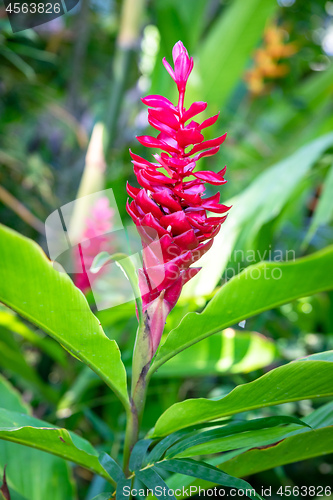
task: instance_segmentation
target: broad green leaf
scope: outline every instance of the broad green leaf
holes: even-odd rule
[[[0,250],[1,267],[0,272],[0,300],[19,314],[35,324],[59,342],[68,350],[95,371],[102,379],[117,395],[126,407],[128,407],[128,399],[126,381],[126,372],[122,362],[119,349],[115,341],[109,340],[104,333],[98,320],[92,313],[84,296],[74,285],[68,276],[64,273],[56,271],[41,249],[36,243],[1,225],[0,232],[2,243]]]
[[[249,490],[253,490],[250,484],[243,480],[232,476],[211,465],[202,462],[198,462],[190,459],[174,459],[172,460],[168,460],[158,463],[158,467],[169,471],[183,474],[210,481],[220,485],[231,487],[243,490],[246,496],[252,496]]]
[[[11,496],[11,500],[53,500],[73,500],[75,494],[73,481],[71,475],[71,471],[68,463],[60,458],[41,451],[14,443],[0,440],[0,477],[2,475],[4,467],[7,463],[7,481]],[[5,407],[9,410],[22,414],[28,415],[31,411],[27,404],[23,401],[19,393],[0,375],[0,406]],[[50,488],[50,485],[56,485],[56,488]]]
[[[112,498],[112,494],[111,492],[109,493],[102,493],[94,497],[92,500],[110,500]]]
[[[166,499],[170,498],[176,500],[175,496],[171,494],[171,493],[167,485],[160,475],[156,472],[155,468],[147,468],[136,473],[136,477],[149,489],[154,491],[158,486],[161,490],[161,495],[156,495],[154,496]]]
[[[242,77],[251,54],[262,36],[264,28],[278,6],[274,0],[234,0],[216,21],[206,38],[200,45],[199,52],[199,72],[202,82],[202,91],[206,101],[213,102],[218,108],[222,107],[238,82]]]
[[[281,442],[264,449],[254,449],[242,454],[223,464],[223,469],[229,473],[239,476],[249,475],[278,466],[311,458],[322,455],[333,453],[333,426],[331,426],[303,433],[288,437]]]
[[[333,351],[324,354],[325,361],[312,361],[310,356],[307,361],[303,360],[292,362],[272,370],[254,381],[237,387],[226,396],[219,400],[208,400],[203,398],[187,400],[172,406],[159,418],[150,437],[162,436],[197,423],[204,422],[258,408],[281,404],[286,402],[333,396]]]
[[[238,477],[243,475],[238,473],[236,469],[232,469],[234,463],[242,463],[246,468],[246,463],[251,468],[250,456],[253,450],[243,449],[239,449],[232,452],[226,453],[210,460],[209,463],[218,467]],[[315,430],[326,428],[333,423],[333,402],[321,406],[302,420],[309,425]],[[207,481],[203,481],[195,480],[196,481],[187,480],[182,476],[175,474],[168,481],[168,486],[173,489],[181,484],[187,487],[191,485],[203,488],[208,488],[213,485]],[[308,435],[310,431],[307,427],[298,427],[298,429],[293,431],[287,436],[275,434],[275,438],[270,444],[278,442],[285,439],[283,442],[289,443],[289,438],[297,435],[304,434]],[[265,453],[262,453],[262,465],[267,469],[271,467],[269,462],[266,461]],[[275,445],[269,448],[270,452],[273,456],[273,450],[280,445]],[[299,447],[299,456],[304,455],[304,451]],[[290,452],[284,454],[284,459],[288,458]],[[280,455],[281,461],[279,465],[286,463]],[[317,451],[315,446],[313,456],[317,456]],[[327,449],[331,449],[331,444],[328,443]],[[255,451],[265,452],[265,449]],[[228,464],[232,465],[229,470]],[[247,476],[247,471],[243,474]],[[237,461],[233,460],[236,456]],[[258,469],[257,472],[264,469]],[[284,450],[288,449],[287,445]],[[306,457],[311,459],[311,456]],[[319,452],[318,455],[323,454]]]
[[[262,434],[263,430],[268,430],[267,434],[273,433],[277,426],[288,424],[296,424],[298,429],[298,425],[305,426],[307,425],[297,418],[290,416],[278,416],[274,417],[260,418],[248,421],[233,422],[222,427],[215,428],[201,432],[180,441],[169,448],[164,457],[168,459],[180,456],[193,456],[203,454],[215,453],[218,451],[224,451],[231,448],[220,449],[223,445],[226,437],[248,438],[250,431],[256,431],[260,429],[261,433],[251,432],[251,438],[254,446],[258,446],[252,436],[256,436]],[[238,448],[249,446],[248,439],[244,445],[240,438]],[[236,445],[235,447],[231,449],[236,449]],[[206,451],[208,449],[211,451]],[[215,451],[210,450],[215,449]]]
[[[323,185],[323,190],[315,210],[308,233],[307,234],[304,242],[305,244],[309,243],[319,226],[326,224],[333,218],[333,205],[332,201],[333,185],[333,164],[328,173]]]
[[[12,442],[0,441],[0,475],[2,475],[3,468],[7,463],[7,481],[12,500],[73,500],[76,496],[76,489],[72,475],[72,469],[70,464],[60,458],[41,451],[23,446]]]
[[[158,350],[155,360],[151,368],[151,373],[179,352],[207,337],[225,328],[264,311],[295,299],[333,288],[333,274],[326,271],[333,267],[333,245],[323,250],[304,258],[289,262],[263,262],[247,268],[228,282],[219,290],[201,313],[188,313],[177,327],[170,332],[165,341]]]
[[[275,345],[271,340],[256,332],[251,332],[229,328],[198,343],[183,351],[163,365],[159,369],[156,373],[156,377],[196,377],[209,374],[228,373],[245,373],[265,367],[273,362],[277,354]]]
[[[291,197],[297,186],[327,149],[333,145],[333,133],[329,133],[303,146],[290,156],[280,161],[263,172],[240,195],[229,201],[226,205],[233,205],[229,215],[215,239],[213,247],[200,261],[201,271],[184,288],[183,297],[196,295],[201,296],[210,294],[218,283],[232,253],[234,247],[240,235],[245,242],[249,245],[262,226],[279,215],[283,208]]]
[[[89,442],[72,432],[52,426],[48,423],[27,415],[2,409],[0,409],[0,439],[18,443],[19,444],[32,447],[55,455],[78,464],[100,475],[110,482],[110,478],[98,460],[98,453]]]

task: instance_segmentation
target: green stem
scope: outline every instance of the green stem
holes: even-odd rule
[[[125,437],[123,459],[123,469],[126,476],[130,475],[129,466],[130,454],[138,438],[138,432],[139,432],[137,415],[135,409],[131,403],[131,408],[127,415],[127,420]]]
[[[127,476],[129,472],[128,466],[131,452],[138,439],[140,426],[145,405],[148,382],[147,375],[149,369],[151,358],[150,333],[147,318],[147,313],[142,315],[142,320],[139,325],[137,332],[133,355],[132,370],[131,406],[127,416],[127,422],[124,449],[124,471]]]

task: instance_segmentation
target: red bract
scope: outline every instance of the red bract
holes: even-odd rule
[[[218,115],[208,118],[200,124],[192,119],[207,108],[206,102],[195,102],[186,110],[184,106],[184,95],[187,81],[193,67],[193,62],[180,40],[173,48],[174,70],[164,58],[163,63],[177,85],[179,96],[178,105],[174,106],[169,100],[162,96],[152,95],[143,98],[142,102],[149,106],[148,121],[159,133],[157,137],[147,136],[136,137],[139,142],[149,148],[160,149],[161,153],[154,155],[156,162],[150,162],[131,152],[132,161],[140,189],[127,185],[127,191],[133,202],[127,204],[127,210],[136,225],[142,240],[143,248],[143,268],[139,272],[139,283],[143,304],[143,312],[147,314],[147,322],[150,332],[152,355],[157,350],[167,315],[177,302],[184,284],[197,274],[201,268],[189,267],[209,250],[227,215],[207,218],[207,211],[223,214],[231,208],[219,203],[220,193],[204,199],[205,183],[220,185],[226,183],[224,176],[226,168],[217,173],[210,171],[195,171],[196,161],[203,157],[216,154],[226,138],[226,134],[212,140],[204,140],[202,130],[216,122]]]

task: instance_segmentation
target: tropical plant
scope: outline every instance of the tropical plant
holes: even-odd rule
[[[173,490],[181,489],[183,475],[242,490],[244,495],[253,496],[253,490],[247,482],[237,477],[243,475],[244,459],[252,448],[265,447],[282,440],[284,446],[300,436],[311,443],[319,440],[316,434],[324,435],[324,441],[318,449],[312,445],[312,456],[332,451],[332,428],[316,418],[317,409],[310,418],[312,425],[293,416],[283,415],[252,419],[231,419],[233,415],[268,406],[304,399],[332,396],[333,352],[318,354],[275,369],[251,383],[237,387],[228,395],[218,400],[194,399],[173,405],[162,414],[145,440],[138,440],[149,379],[157,369],[174,356],[205,338],[253,315],[294,299],[333,288],[333,278],[327,271],[333,262],[333,247],[290,263],[261,263],[246,269],[219,290],[200,314],[189,312],[159,347],[166,318],[177,302],[184,284],[201,270],[189,266],[209,250],[226,217],[207,217],[207,210],[224,214],[230,207],[219,204],[219,194],[203,199],[204,182],[217,185],[223,184],[225,169],[218,173],[195,170],[197,159],[217,153],[226,136],[204,142],[202,130],[216,122],[218,114],[199,124],[191,119],[206,108],[206,103],[196,102],[184,109],[184,94],[193,63],[182,43],[178,41],[173,50],[174,69],[164,60],[164,64],[177,85],[179,93],[178,105],[159,95],[148,96],[142,101],[149,106],[149,123],[160,132],[157,138],[144,136],[138,138],[143,145],[164,150],[161,155],[154,155],[158,163],[152,163],[132,153],[134,169],[141,188],[128,187],[128,193],[134,199],[127,209],[138,229],[143,244],[143,269],[139,270],[138,284],[134,272],[129,271],[129,278],[140,291],[136,304],[139,324],[133,355],[131,391],[127,394],[127,375],[116,342],[108,339],[83,296],[67,276],[57,272],[36,245],[5,227],[1,228],[3,240],[0,298],[5,304],[49,334],[74,356],[89,366],[113,391],[123,405],[127,420],[122,467],[108,453],[99,454],[91,443],[73,433],[32,417],[26,408],[24,413],[2,408],[0,436],[3,440],[26,445],[74,462],[104,477],[115,488],[117,499],[129,496],[137,480],[157,496],[160,490],[165,498],[176,494],[168,487],[165,472],[178,474],[179,482],[171,475]],[[231,451],[213,463],[189,458]],[[113,258],[104,252],[95,258],[100,265]],[[10,399],[15,399],[14,390],[4,384],[4,391]],[[283,459],[278,446],[272,459],[280,463]],[[303,447],[293,454],[293,460],[302,458]],[[4,478],[3,496],[11,498]],[[109,493],[97,496],[104,499],[113,495],[111,488]],[[242,472],[235,467],[239,456]],[[36,379],[37,386],[43,389],[43,385]],[[230,466],[234,475],[229,475]]]
[[[96,500],[148,496],[181,498],[197,494],[201,488],[261,498],[272,484],[276,500],[288,492],[330,496],[329,472],[332,466],[333,285],[332,206],[332,70],[325,35],[331,16],[329,3],[310,1],[306,10],[297,4],[280,8],[275,0],[235,0],[219,5],[201,0],[150,2],[127,0],[119,6],[84,0],[79,14],[64,18],[51,30],[12,34],[4,17],[0,50],[2,110],[0,157],[0,214],[6,225],[0,224],[0,471],[3,479],[0,494],[5,500]],[[79,244],[70,250],[69,276],[45,255],[44,219],[55,209],[78,196],[73,216]],[[258,64],[265,74],[264,92],[251,92],[245,81]],[[127,303],[107,272],[114,264],[132,294]],[[266,74],[267,54],[275,60],[292,55],[283,70]],[[159,132],[157,137],[145,134],[146,120],[139,97],[149,89],[150,94],[141,100],[148,108],[148,123]],[[119,213],[126,229],[118,243],[112,237],[119,228]],[[160,60],[173,47],[173,67],[164,59],[165,72]],[[70,241],[73,225],[58,240]],[[138,42],[143,18],[146,23],[140,49]],[[142,249],[141,264],[130,256]],[[115,297],[118,305],[99,307],[99,299],[109,305]],[[112,188],[116,206],[105,196]],[[107,69],[112,45],[112,75]],[[154,161],[148,158],[146,147],[153,149]],[[180,38],[196,57],[190,58]],[[91,136],[85,163],[82,157]],[[140,144],[130,144],[135,133]],[[73,74],[68,73],[75,55]],[[130,167],[128,145],[134,168]]]

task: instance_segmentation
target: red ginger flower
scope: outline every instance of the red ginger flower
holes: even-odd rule
[[[184,106],[184,97],[187,81],[193,67],[193,62],[180,40],[173,48],[174,70],[164,58],[163,64],[177,85],[179,96],[178,106],[174,106],[167,98],[159,95],[150,95],[141,100],[148,106],[148,122],[160,132],[157,137],[147,136],[137,137],[138,141],[145,146],[162,150],[161,154],[153,155],[157,162],[152,163],[131,152],[135,173],[141,188],[136,188],[127,184],[127,192],[133,199],[132,203],[127,202],[127,210],[136,225],[142,241],[143,249],[143,269],[139,269],[139,285],[142,296],[143,309],[150,332],[151,356],[155,353],[159,344],[167,315],[175,305],[180,295],[183,285],[198,273],[201,268],[189,267],[209,250],[227,215],[207,218],[207,211],[222,214],[228,211],[230,207],[220,204],[220,192],[208,198],[202,198],[205,191],[205,183],[221,185],[227,182],[224,178],[226,167],[218,173],[211,171],[195,171],[196,163],[200,158],[216,154],[227,135],[205,141],[202,131],[216,122],[218,114],[205,120],[201,124],[191,119],[206,109],[207,102],[195,102],[186,110]],[[192,176],[192,180],[185,179]]]

